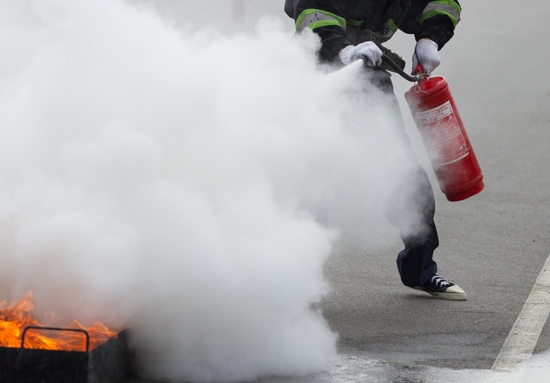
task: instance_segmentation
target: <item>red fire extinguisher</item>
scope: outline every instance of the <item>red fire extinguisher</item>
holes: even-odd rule
[[[410,76],[400,70],[399,73],[408,80],[417,82],[405,94],[405,98],[410,108],[413,117],[429,157],[440,187],[448,201],[462,201],[480,192],[484,189],[483,175],[466,131],[445,78],[441,76],[430,77],[422,73],[422,67],[418,66],[415,71],[419,76]],[[386,62],[390,59],[383,58]]]

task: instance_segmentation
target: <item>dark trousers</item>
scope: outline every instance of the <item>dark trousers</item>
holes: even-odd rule
[[[421,166],[413,150],[406,132],[398,102],[394,92],[390,74],[386,71],[376,67],[366,67],[366,73],[367,77],[366,86],[374,86],[391,96],[389,101],[398,119],[399,130],[407,147],[410,152],[407,158],[413,166],[413,170],[407,176],[400,180],[394,189],[394,193],[385,205],[385,213],[392,224],[398,228],[405,248],[398,254],[397,261],[398,270],[403,284],[407,286],[420,286],[428,282],[437,272],[437,266],[433,258],[433,254],[439,243],[438,235],[434,221],[435,207],[435,201],[432,187],[425,171]]]

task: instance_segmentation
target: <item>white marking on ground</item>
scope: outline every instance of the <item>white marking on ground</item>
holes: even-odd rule
[[[515,376],[515,381],[519,381],[536,345],[542,330],[547,320],[550,310],[550,254],[539,275],[523,308],[509,334],[501,350],[492,367],[492,371],[496,373],[491,376],[490,381],[496,380],[501,372],[509,372],[507,382],[512,382],[509,379]]]

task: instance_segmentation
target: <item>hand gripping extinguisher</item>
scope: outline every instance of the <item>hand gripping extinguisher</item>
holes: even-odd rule
[[[441,76],[430,77],[424,73],[420,64],[415,70],[418,76],[410,76],[386,57],[382,59],[395,69],[401,76],[410,81],[417,82],[404,94],[429,157],[441,190],[449,201],[459,201],[464,200],[482,191],[484,187],[482,172],[445,78]]]

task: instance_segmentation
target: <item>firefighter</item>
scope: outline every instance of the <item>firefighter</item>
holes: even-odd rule
[[[369,72],[368,86],[376,87],[389,94],[404,133],[404,125],[388,71],[381,59],[384,53],[404,69],[405,61],[382,45],[398,30],[414,35],[417,42],[412,60],[413,69],[420,63],[427,74],[436,69],[440,63],[439,51],[452,37],[460,17],[461,7],[457,0],[286,0],[285,11],[288,16],[294,19],[297,33],[308,29],[320,36],[321,44],[318,53],[319,61],[336,67],[346,65],[358,59],[366,60],[365,72]],[[433,190],[426,173],[413,153],[409,142],[410,156],[416,170],[397,187],[386,209],[387,218],[399,229],[404,248],[397,256],[397,266],[403,285],[428,293],[436,298],[452,300],[466,300],[466,293],[459,286],[437,274],[437,265],[433,258],[434,251],[440,245],[434,220],[435,204]],[[412,231],[409,219],[404,216],[404,212],[413,209],[417,218]]]

